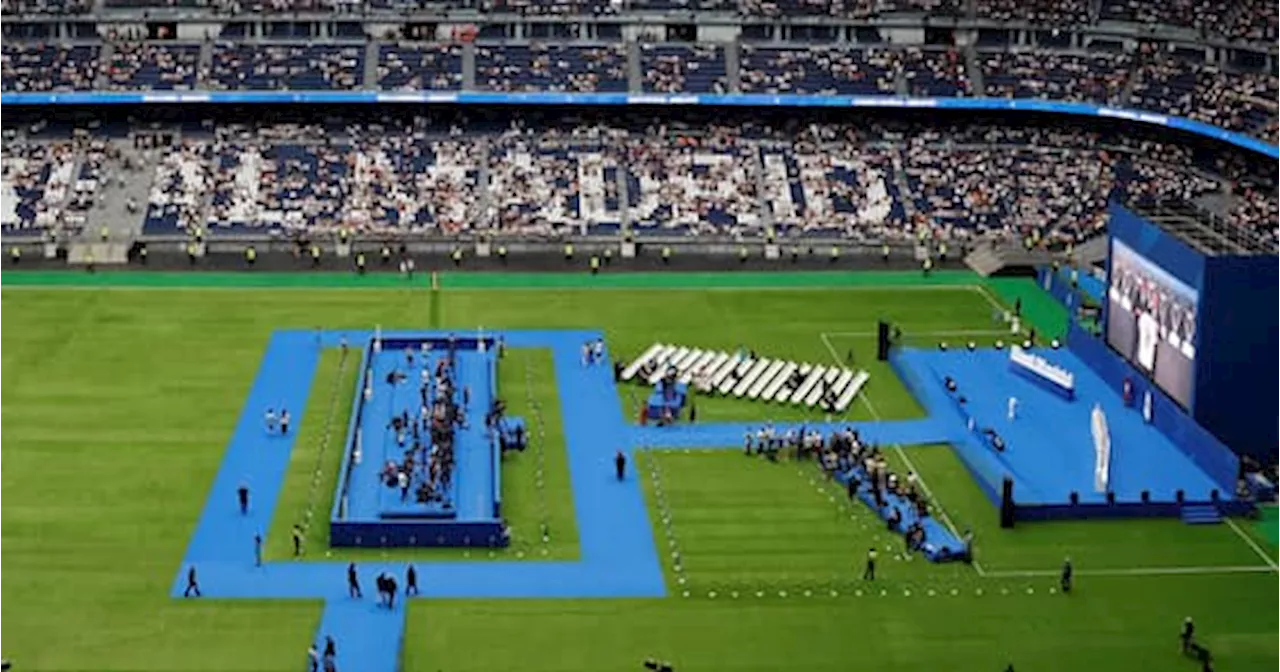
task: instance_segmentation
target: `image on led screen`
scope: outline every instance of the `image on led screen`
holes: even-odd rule
[[[1113,241],[1108,293],[1107,340],[1109,345],[1154,380],[1159,387],[1185,407],[1189,406],[1194,375],[1198,292],[1119,241]]]

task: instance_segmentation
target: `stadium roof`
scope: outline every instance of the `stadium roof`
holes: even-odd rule
[[[1176,201],[1168,201],[1156,204],[1131,205],[1133,210],[1199,252],[1212,256],[1237,256],[1276,255],[1276,249],[1246,227],[1233,226],[1219,216],[1186,202]]]

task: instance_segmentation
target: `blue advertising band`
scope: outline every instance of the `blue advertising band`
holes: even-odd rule
[[[1280,161],[1280,147],[1202,122],[1161,114],[1080,103],[1024,99],[978,98],[907,98],[887,96],[838,96],[750,94],[692,95],[601,93],[500,93],[411,91],[407,92],[347,91],[220,91],[216,92],[128,92],[0,93],[0,105],[219,104],[351,104],[355,103],[596,106],[631,105],[790,107],[834,107],[948,109],[1034,112],[1111,118],[1178,129],[1216,139]]]

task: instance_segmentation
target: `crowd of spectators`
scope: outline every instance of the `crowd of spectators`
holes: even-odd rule
[[[690,234],[721,232],[735,233],[760,226],[757,176],[751,174],[756,149],[754,145],[739,141],[736,128],[712,125],[700,133],[667,132],[628,138],[626,152],[628,199],[633,229],[642,232],[680,232]]]
[[[977,64],[985,87],[975,92],[965,56],[956,50],[741,45],[736,88],[743,93],[879,95],[905,94],[926,97],[974,96],[1036,98],[1101,103],[1187,117],[1265,139],[1276,141],[1278,80],[1273,73],[1247,72],[1146,52],[1137,55],[1051,51],[977,52]],[[202,67],[200,43],[115,41],[104,60],[97,46],[7,41],[3,46],[3,90],[15,92],[61,92],[77,90],[260,90],[355,89],[368,85],[387,90],[462,90],[465,78],[462,45],[454,43],[386,43],[377,46],[373,82],[365,82],[366,44],[220,43],[209,45],[210,66]],[[475,88],[508,92],[625,92],[630,86],[627,48],[620,44],[535,44],[475,46]],[[642,90],[653,93],[726,93],[732,90],[725,48],[718,44],[679,45],[643,43],[639,55]]]
[[[1228,3],[1221,0],[1102,0],[1100,4],[1100,19],[1149,24],[1160,24],[1179,27],[1198,28],[1216,24],[1224,18],[1228,11]]]
[[[63,224],[63,214],[71,185],[74,168],[74,146],[69,142],[45,143],[26,143],[7,141],[0,145],[0,170],[3,175],[0,203],[0,220],[6,233],[34,231],[58,228]]]
[[[625,225],[638,235],[657,233],[688,235],[837,234],[849,239],[906,238],[926,234],[953,239],[1028,238],[1050,244],[1082,240],[1105,227],[1108,198],[1119,193],[1138,200],[1201,202],[1220,211],[1222,217],[1274,241],[1276,175],[1252,164],[1252,173],[1190,145],[1069,126],[1012,127],[996,122],[948,125],[882,121],[857,123],[752,121],[682,123],[663,116],[525,123],[453,120],[398,116],[375,120],[334,120],[323,125],[274,122],[217,125],[149,150],[144,174],[150,189],[144,222],[148,232],[267,230],[283,231],[428,231],[449,234],[476,229],[545,236],[615,232]],[[117,171],[104,167],[92,145],[17,138],[5,143],[5,193],[14,207],[4,215],[8,228],[46,228],[64,219],[81,186],[101,183]]]
[[[213,62],[209,86],[216,89],[285,90],[300,90],[353,89],[359,87],[363,79],[365,49],[363,45],[280,44],[256,44],[229,43],[218,45],[213,54]]]
[[[93,8],[95,0],[4,0],[0,8],[4,15],[25,14],[41,14],[74,15],[89,13]]]
[[[507,134],[493,143],[490,154],[489,170],[491,207],[486,219],[498,231],[515,231],[538,235],[581,234],[616,231],[622,223],[618,181],[619,175],[618,149],[598,138],[545,136],[529,133]]]
[[[825,16],[843,18],[866,18],[892,13],[907,13],[949,16],[959,16],[963,14],[961,0],[738,0],[739,11],[746,16],[778,17],[789,16]]]
[[[902,68],[897,52],[884,49],[861,50],[822,46],[809,48],[793,47],[755,47],[745,44],[740,51],[740,88],[743,93],[842,95],[891,95],[896,93],[896,75]]]
[[[1019,21],[1054,26],[1071,26],[1088,24],[1091,20],[1090,12],[1091,0],[975,0],[975,17],[997,21]]]
[[[627,90],[626,47],[620,44],[593,46],[576,46],[536,43],[529,45],[482,46],[476,49],[476,82],[478,88],[506,92],[528,92],[541,91],[564,92],[622,92]]]
[[[837,233],[849,238],[870,237],[898,238],[909,234],[904,224],[903,208],[895,176],[895,153],[892,148],[868,141],[867,137],[855,132],[833,133],[833,129],[814,126],[799,134],[794,142],[764,142],[761,151],[765,210],[772,218],[775,230],[785,233],[800,232],[810,235]]]
[[[382,89],[407,90],[457,90],[462,88],[462,46],[454,44],[388,44],[379,47],[379,63],[377,69],[378,87]]]
[[[1135,60],[1126,55],[1095,54],[1083,55],[1053,52],[980,53],[982,74],[987,96],[1006,98],[1040,98],[1057,100],[1086,101],[1119,106],[1132,75]]]
[[[5,91],[32,92],[59,92],[93,89],[98,72],[97,64],[98,48],[90,46],[71,46],[40,43],[20,43],[6,40],[0,48],[0,80]]]
[[[910,95],[926,97],[932,96],[953,97],[973,96],[972,86],[966,71],[964,58],[958,51],[951,49],[944,51],[927,51],[915,48],[908,48],[902,54],[904,74]]]
[[[103,88],[110,90],[190,90],[196,88],[200,54],[200,45],[172,45],[150,42],[136,43],[118,43],[114,45],[109,62],[104,63],[103,68],[105,80]]]
[[[1134,107],[1161,111],[1201,121],[1228,129],[1266,137],[1274,142],[1274,124],[1278,82],[1274,74],[1226,72],[1213,65],[1169,59],[1148,59],[1139,68],[1131,102]]]
[[[699,45],[689,46],[642,44],[641,49],[641,67],[643,74],[643,87],[646,92],[665,93],[725,93],[728,88],[724,48],[717,45]]]

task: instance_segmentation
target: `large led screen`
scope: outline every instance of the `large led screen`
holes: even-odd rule
[[[1160,388],[1185,407],[1189,407],[1193,388],[1197,314],[1199,295],[1197,291],[1119,241],[1113,239],[1111,249],[1111,262],[1108,292],[1107,341],[1109,345],[1155,381]]]

